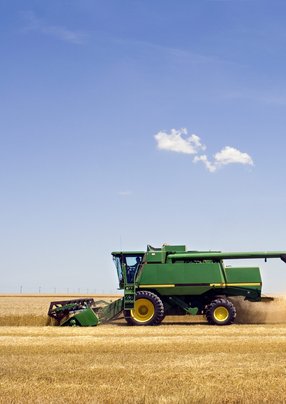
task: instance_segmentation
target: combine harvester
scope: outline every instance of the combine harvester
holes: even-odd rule
[[[162,248],[154,248],[148,245],[146,252],[141,251],[113,252],[112,254],[118,274],[119,288],[124,291],[124,296],[110,303],[103,301],[95,301],[89,298],[51,302],[48,314],[59,326],[94,326],[115,319],[123,312],[126,322],[130,325],[159,325],[166,315],[205,315],[208,322],[213,325],[228,325],[234,322],[236,315],[235,305],[228,298],[235,297],[242,297],[246,300],[253,302],[274,299],[261,296],[262,282],[259,267],[239,267],[225,266],[223,260],[248,259],[256,259],[281,258],[286,264],[286,251],[268,252],[248,252],[186,251],[186,247],[182,245],[172,246],[163,244]]]

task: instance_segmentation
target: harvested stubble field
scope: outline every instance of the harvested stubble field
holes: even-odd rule
[[[281,323],[271,324],[240,324],[227,327],[212,327],[203,322],[197,323],[179,322],[177,318],[168,318],[160,327],[128,327],[122,322],[91,328],[67,328],[36,326],[4,326],[0,328],[0,403],[76,403],[80,402],[97,403],[233,403],[286,403],[286,325],[281,317]],[[31,313],[35,314],[43,303],[34,298],[18,298],[18,314],[21,315],[21,299],[26,299],[24,314],[27,312],[28,302],[33,301]],[[1,297],[1,319],[5,311],[8,318],[9,306],[4,304],[6,297]],[[285,314],[286,300],[279,299],[280,314]],[[48,297],[47,303],[52,299]]]

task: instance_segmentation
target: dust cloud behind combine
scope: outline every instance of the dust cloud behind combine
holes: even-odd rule
[[[237,315],[235,323],[240,324],[279,324],[286,323],[286,296],[278,296],[280,297],[275,297],[273,301],[263,302],[251,302],[243,300],[243,298],[233,298],[231,299],[235,306],[237,310]]]

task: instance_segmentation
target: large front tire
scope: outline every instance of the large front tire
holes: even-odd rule
[[[125,310],[124,315],[126,320],[129,325],[136,325],[140,326],[149,325],[159,325],[164,317],[164,306],[162,300],[155,294],[151,292],[147,291],[138,291],[136,294],[136,298],[134,308],[130,310]]]
[[[234,305],[228,300],[224,298],[218,298],[214,300],[207,306],[206,311],[207,312],[205,312],[207,320],[211,325],[229,325],[233,323],[235,319],[236,315],[236,310]]]

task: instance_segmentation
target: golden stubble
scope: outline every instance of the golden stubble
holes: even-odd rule
[[[3,296],[0,299],[0,322],[6,326],[0,327],[0,403],[180,403],[285,403],[286,391],[286,324],[281,323],[286,304],[284,298],[268,303],[246,304],[248,316],[244,321],[249,321],[254,317],[259,318],[258,309],[263,313],[262,321],[274,321],[274,312],[278,313],[282,319],[279,324],[240,324],[224,327],[208,326],[201,317],[168,317],[160,327],[128,327],[124,321],[92,328],[56,327],[45,327],[47,309],[50,301],[60,299],[59,296],[39,296],[35,297]],[[19,326],[15,327],[8,326],[9,321]],[[28,326],[29,322],[34,322],[33,326]],[[242,308],[238,306],[239,314]]]
[[[206,403],[285,402],[286,392],[286,325],[237,325],[226,327],[213,327],[206,325],[162,325],[158,327],[132,327],[120,325],[104,325],[92,328],[26,327],[1,327],[0,332],[0,345],[1,365],[0,379],[1,403],[28,403],[32,402],[47,403],[85,402],[100,403],[179,403]]]

